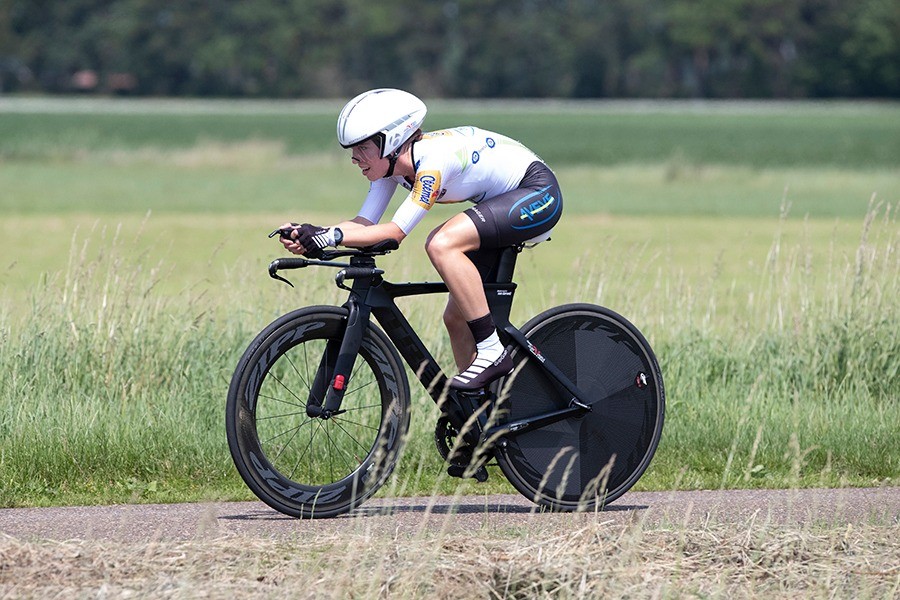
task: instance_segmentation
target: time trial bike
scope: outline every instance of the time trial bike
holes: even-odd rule
[[[515,365],[511,373],[476,393],[450,390],[447,377],[396,304],[396,298],[448,292],[444,283],[391,283],[376,265],[376,258],[397,248],[397,243],[389,240],[368,248],[325,251],[316,258],[278,258],[269,265],[270,277],[289,283],[279,272],[312,266],[337,268],[335,284],[349,293],[343,306],[310,306],[285,314],[263,329],[243,353],[231,381],[225,410],[228,446],[239,474],[255,494],[273,509],[298,518],[326,518],[346,513],[372,496],[388,479],[400,457],[410,421],[410,389],[403,360],[441,410],[434,439],[451,475],[487,479],[485,465],[494,460],[513,487],[540,506],[566,511],[599,509],[623,495],[645,472],[661,439],[665,405],[663,381],[654,352],[638,329],[619,314],[594,304],[567,304],[544,311],[518,329],[508,321],[517,286],[512,275],[523,244],[503,249],[484,286],[491,313]]]

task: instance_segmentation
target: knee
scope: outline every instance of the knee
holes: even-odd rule
[[[454,248],[453,238],[445,231],[439,227],[432,231],[427,238],[425,245],[426,252],[433,264],[437,261],[449,251]]]

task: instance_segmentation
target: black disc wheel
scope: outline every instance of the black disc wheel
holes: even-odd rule
[[[632,324],[611,310],[588,304],[571,304],[551,309],[535,317],[521,329],[525,336],[585,394],[590,411],[526,432],[509,434],[498,443],[496,453],[502,471],[517,490],[537,503],[555,510],[592,510],[615,500],[627,491],[645,471],[659,443],[664,419],[665,398],[662,379],[657,361],[648,343]],[[519,349],[514,353],[515,369],[498,384],[498,407],[506,423],[569,407],[571,399],[540,368],[537,361]]]
[[[236,468],[248,486],[262,501],[280,512],[299,518],[333,517],[354,508],[383,485],[397,461],[409,424],[409,385],[395,349],[377,326],[369,324],[353,369],[344,383],[345,394],[339,411],[325,418],[319,414],[326,390],[334,383],[334,368],[346,324],[348,310],[335,307],[309,307],[281,317],[259,334],[243,355],[232,378],[226,409],[226,429],[229,446]]]

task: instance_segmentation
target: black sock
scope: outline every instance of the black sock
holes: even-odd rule
[[[495,325],[490,312],[489,314],[471,321],[467,321],[467,324],[474,338],[476,344],[481,342],[488,338],[495,330]]]

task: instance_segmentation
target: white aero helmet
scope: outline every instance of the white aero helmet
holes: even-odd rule
[[[345,105],[338,118],[337,127],[338,140],[343,147],[347,148],[374,137],[381,147],[381,158],[389,156],[419,129],[425,118],[427,109],[424,103],[414,95],[398,89],[384,88],[367,91],[357,96]]]

